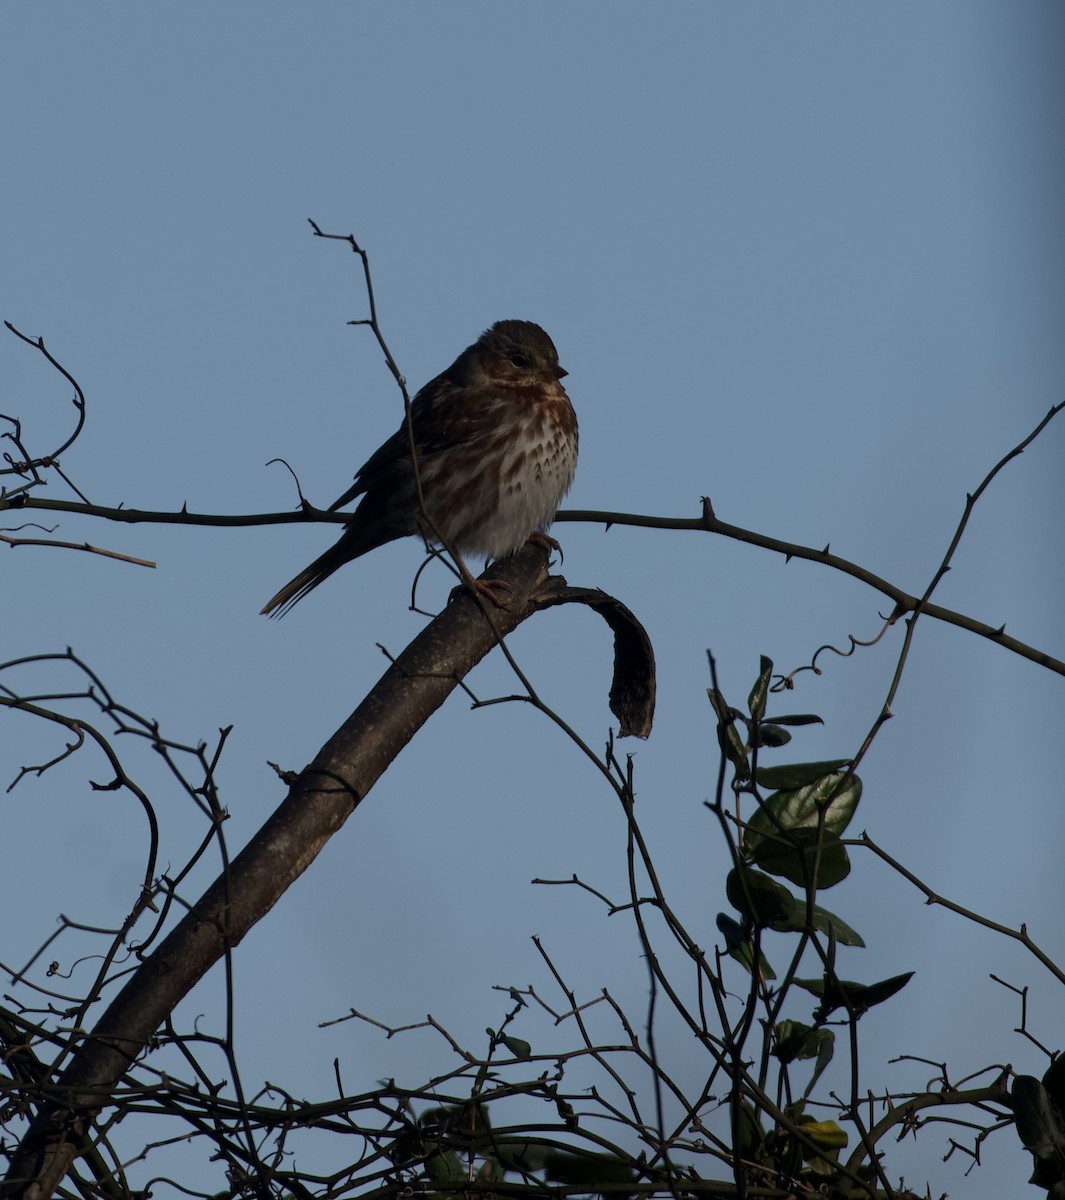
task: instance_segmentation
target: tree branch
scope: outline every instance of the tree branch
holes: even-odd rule
[[[469,671],[505,636],[536,611],[559,602],[560,587],[547,577],[547,554],[532,544],[486,571],[486,578],[505,578],[512,588],[508,607],[486,613],[479,601],[463,590],[403,651],[353,713],[291,785],[289,795],[224,873],[140,967],[108,1008],[43,1103],[17,1151],[0,1196],[46,1200],[68,1172],[75,1156],[85,1152],[90,1127],[114,1088],[182,997],[269,911],[293,881],[303,873],[396,756]],[[608,599],[598,593],[599,607]],[[610,621],[617,635],[617,616]]]
[[[856,563],[830,552],[828,546],[818,549],[786,541],[717,519],[709,500],[704,497],[702,517],[676,518],[595,510],[564,510],[557,514],[556,522],[577,522],[711,533],[782,554],[788,559],[798,558],[824,565],[858,580],[889,598],[894,606],[893,621],[920,608],[922,615],[967,630],[1064,677],[1065,662],[1006,633],[1004,625],[997,627],[934,603],[920,604],[920,599]],[[6,507],[75,513],[119,522],[228,527],[238,527],[323,521],[342,524],[351,514],[327,512],[310,507],[287,512],[252,514],[210,514],[190,512],[184,509],[174,512],[109,507],[70,501],[51,500],[23,493],[6,502],[0,497],[0,512]]]
[[[789,542],[719,520],[714,513],[708,499],[704,498],[704,513],[699,518],[671,518],[612,512],[598,512],[591,510],[566,510],[557,515],[556,522],[603,522],[609,527],[613,525],[697,531],[717,534],[745,543],[781,553],[788,560],[800,558],[826,566],[857,579],[891,599],[895,606],[892,617],[896,620],[920,607],[921,614],[967,630],[1058,674],[1065,675],[1065,662],[1006,634],[1004,625],[995,627],[937,604],[921,604],[918,598],[863,567],[831,552],[828,546],[818,549]]]

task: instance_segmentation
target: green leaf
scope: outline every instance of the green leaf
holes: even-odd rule
[[[499,1162],[492,1158],[485,1158],[482,1163],[477,1172],[476,1179],[480,1182],[497,1182],[502,1180],[504,1174],[504,1170]]]
[[[632,1182],[635,1172],[626,1160],[607,1154],[570,1154],[559,1152],[551,1152],[544,1156],[544,1172],[547,1178],[555,1182],[593,1188],[599,1184],[615,1184]]]
[[[792,1020],[784,1020],[777,1023],[774,1029],[774,1046],[772,1053],[781,1061],[786,1063],[816,1056],[817,1048],[813,1036],[820,1032],[811,1026]]]
[[[808,1180],[812,1176],[812,1181],[816,1183],[822,1180],[827,1181],[837,1176],[839,1172],[838,1151],[837,1155],[831,1158],[815,1155],[807,1159],[804,1175]],[[851,1193],[854,1197],[870,1194],[856,1191]],[[819,1188],[815,1195],[824,1194]],[[910,1192],[909,1197],[914,1196]]]
[[[813,714],[794,714],[792,715],[773,716],[772,720],[776,725],[797,726],[815,724],[824,724],[823,720],[820,716]]]
[[[466,1179],[467,1172],[457,1154],[452,1151],[444,1151],[430,1155],[425,1162],[426,1171],[430,1178],[436,1181],[457,1181]]]
[[[1060,1172],[1065,1163],[1065,1133],[1060,1112],[1053,1103],[1044,1085],[1033,1076],[1022,1075],[1015,1078],[1011,1091],[1016,1128],[1023,1145],[1038,1159],[1049,1165],[1057,1162]],[[1057,1178],[1065,1178],[1065,1170]]]
[[[726,891],[729,901],[740,914],[760,926],[765,926],[775,921],[784,921],[792,916],[796,903],[795,898],[789,890],[766,875],[746,867],[737,867],[729,872],[726,883]]]
[[[757,865],[772,874],[782,876],[798,886],[805,888],[812,883],[817,889],[826,889],[838,883],[850,873],[850,864],[845,848],[835,835],[825,832],[819,839],[817,829],[799,828],[789,832],[778,839],[767,837],[756,842],[751,858]]]
[[[754,959],[753,942],[747,941],[741,945],[729,951],[729,955],[737,962],[751,975],[754,971]],[[761,980],[772,980],[777,977],[763,951],[759,951],[758,960],[758,975]]]
[[[736,729],[735,717],[720,690],[710,688],[707,693],[718,720],[717,732],[720,746],[727,759],[733,763],[738,777],[742,779],[749,778],[750,773],[745,742]]]
[[[1059,1052],[1053,1060],[1042,1078],[1042,1082],[1052,1102],[1065,1112],[1065,1057]]]
[[[854,775],[847,778],[840,772],[829,772],[809,785],[775,792],[764,801],[748,823],[744,841],[760,835],[775,834],[805,827],[817,828],[822,812],[824,816],[823,828],[834,834],[842,835],[850,821],[860,799],[862,787],[860,779]]]
[[[872,984],[866,985],[847,980],[833,978],[809,979],[793,979],[795,984],[821,998],[822,1002],[815,1014],[815,1020],[825,1020],[832,1012],[841,1007],[849,1007],[858,1018],[870,1008],[885,1001],[902,989],[913,976],[914,972],[909,972]]]
[[[773,661],[763,654],[760,658],[760,674],[749,695],[748,702],[750,715],[755,722],[759,722],[764,715],[768,689],[772,673]]]
[[[804,1099],[809,1096],[818,1079],[830,1062],[834,1052],[835,1036],[832,1030],[825,1028],[815,1028],[796,1021],[786,1020],[778,1023],[774,1030],[775,1043],[772,1053],[784,1063],[800,1060],[816,1058],[815,1068],[803,1094]]]
[[[542,1171],[547,1158],[551,1152],[550,1147],[539,1142],[527,1141],[500,1136],[494,1136],[492,1140],[492,1149],[500,1159],[504,1169],[530,1173]]]
[[[1065,1195],[1065,1130],[1062,1123],[1062,1111],[1054,1102],[1047,1088],[1037,1079],[1027,1075],[1015,1078],[1011,1093],[1016,1129],[1023,1144],[1033,1155],[1034,1167],[1030,1182],[1048,1191],[1050,1197]]]
[[[766,767],[758,766],[755,777],[757,783],[764,788],[791,790],[809,786],[849,764],[850,760],[843,759]]]
[[[750,973],[753,969],[754,958],[752,941],[742,925],[727,914],[719,913],[716,919],[717,926],[724,936],[728,954]],[[761,950],[759,954],[758,970],[761,978],[767,980],[776,979],[776,974]]]
[[[760,747],[777,748],[790,742],[791,736],[784,728],[772,723],[759,723],[756,728],[756,734],[752,741]]]
[[[765,1141],[765,1134],[761,1127],[756,1110],[747,1102],[742,1102],[735,1114],[735,1143],[738,1156],[745,1158],[758,1160],[763,1156]]]
[[[849,860],[839,838],[851,820],[861,795],[861,780],[857,777],[831,771],[808,786],[775,792],[766,799],[748,822],[743,838],[743,853],[766,871],[780,875],[804,888],[811,882],[822,888],[831,886],[847,876],[850,869]],[[817,828],[824,828],[824,836],[818,840]],[[815,877],[812,865],[816,860],[818,864]]]
[[[828,936],[833,937],[838,944],[859,947],[865,947],[864,940],[856,931],[840,918],[816,903],[813,907],[812,921],[814,928]],[[804,903],[797,902],[792,917],[785,921],[771,923],[770,928],[777,932],[800,932],[806,928],[806,912]]]
[[[847,1134],[839,1125],[832,1121],[818,1121],[804,1113],[797,1121],[803,1132],[817,1147],[820,1154],[829,1154],[846,1147],[848,1140]],[[804,1149],[804,1157],[810,1153]]]
[[[825,980],[822,978],[816,979],[812,978],[804,979],[797,977],[793,979],[793,983],[814,995],[819,997],[822,996],[825,988]]]
[[[423,1137],[430,1139],[445,1134],[450,1143],[467,1146],[482,1138],[490,1129],[487,1105],[478,1101],[468,1102],[427,1109],[418,1120]],[[489,1036],[495,1036],[489,1028]]]
[[[856,997],[851,998],[852,1007],[864,1011],[885,1001],[905,987],[915,973],[911,971],[863,987],[859,984]],[[848,996],[852,995],[848,990]]]
[[[501,1040],[508,1050],[518,1059],[527,1059],[531,1057],[532,1052],[530,1043],[522,1039],[504,1035]]]
[[[809,1096],[821,1075],[830,1063],[834,1053],[835,1035],[831,1029],[822,1028],[817,1031],[818,1035],[818,1050],[814,1070],[804,1092],[804,1099]]]
[[[802,1040],[812,1027],[793,1020],[788,1019],[777,1022],[773,1030],[774,1047],[771,1052],[783,1062],[790,1062],[801,1056],[796,1051]]]
[[[730,951],[747,942],[748,938],[743,926],[728,914],[719,911],[716,918],[716,925],[725,938],[726,949]]]

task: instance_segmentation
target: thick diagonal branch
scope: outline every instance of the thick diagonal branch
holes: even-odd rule
[[[108,1103],[112,1091],[173,1008],[226,951],[237,944],[306,869],[402,749],[463,678],[504,636],[566,589],[564,581],[547,578],[547,557],[543,549],[530,545],[486,574],[509,581],[508,608],[491,611],[491,624],[472,595],[459,595],[398,657],[367,696],[292,785],[288,796],[231,865],[140,967],[111,1004],[49,1092],[15,1156],[0,1194],[22,1200],[48,1200],[81,1151],[93,1119]]]

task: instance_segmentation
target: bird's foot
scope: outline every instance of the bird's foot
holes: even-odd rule
[[[484,598],[497,608],[506,608],[507,604],[502,596],[496,593],[504,593],[513,591],[512,585],[503,579],[490,579],[484,580],[476,578],[460,558],[458,564],[462,578],[467,585],[476,595]]]
[[[470,585],[477,594],[485,598],[496,608],[508,608],[506,600],[496,592],[508,593],[513,591],[511,584],[504,580],[484,580],[471,578]]]
[[[527,539],[528,542],[538,546],[546,550],[558,552],[561,561],[564,557],[560,543],[555,539],[543,531],[537,530],[531,533]]]

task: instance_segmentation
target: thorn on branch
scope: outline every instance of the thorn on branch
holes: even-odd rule
[[[282,768],[275,762],[268,760],[267,764],[276,774],[281,781],[287,786],[291,787],[299,777],[300,773],[289,769]]]

